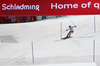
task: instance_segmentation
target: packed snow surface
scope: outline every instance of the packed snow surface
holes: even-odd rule
[[[46,66],[60,66],[61,63],[62,65],[63,66],[76,66],[80,65],[87,66],[96,66],[96,64],[91,62],[93,62],[93,47],[94,39],[96,42],[96,47],[95,45],[96,51],[96,60],[97,65],[100,65],[100,44],[99,39],[100,41],[100,17],[99,15],[95,15],[96,29],[95,31],[94,28],[94,15],[79,15],[77,16],[69,16],[58,18],[49,19],[45,20],[28,23],[2,24],[0,26],[0,65],[25,65],[29,66],[34,65],[41,66],[45,65]],[[72,34],[72,38],[67,39],[65,40],[61,40],[61,32],[62,34],[62,37],[64,37],[67,35],[68,31],[64,31],[69,28],[68,27],[69,25],[73,26],[75,25],[78,27],[74,28],[74,33]],[[32,61],[32,44],[33,42],[34,64]],[[61,31],[61,23],[62,25],[62,32]],[[74,64],[75,63],[77,64]]]

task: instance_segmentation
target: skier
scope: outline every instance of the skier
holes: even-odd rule
[[[70,30],[66,37],[65,38],[61,38],[63,39],[70,38],[72,33],[74,32],[73,28],[78,26],[73,26],[69,25],[69,28],[66,30],[64,31],[66,31]]]

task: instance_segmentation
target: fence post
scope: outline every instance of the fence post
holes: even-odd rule
[[[60,22],[60,39],[62,39],[62,22]]]
[[[95,38],[93,41],[93,62],[95,62]]]
[[[33,45],[33,41],[31,41],[32,51],[32,61],[34,64],[34,56]]]
[[[96,32],[96,25],[95,18],[95,14],[94,16],[94,32]]]

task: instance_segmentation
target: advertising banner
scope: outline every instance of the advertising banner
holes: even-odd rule
[[[48,16],[55,15],[89,15],[96,14],[100,14],[100,0],[0,0],[1,1],[0,4],[0,16],[35,16],[50,15]]]

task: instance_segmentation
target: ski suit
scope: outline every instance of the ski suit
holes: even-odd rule
[[[72,33],[74,32],[73,28],[77,26],[70,26],[69,29],[65,30],[67,31],[70,30],[66,37],[64,38],[70,38]]]

